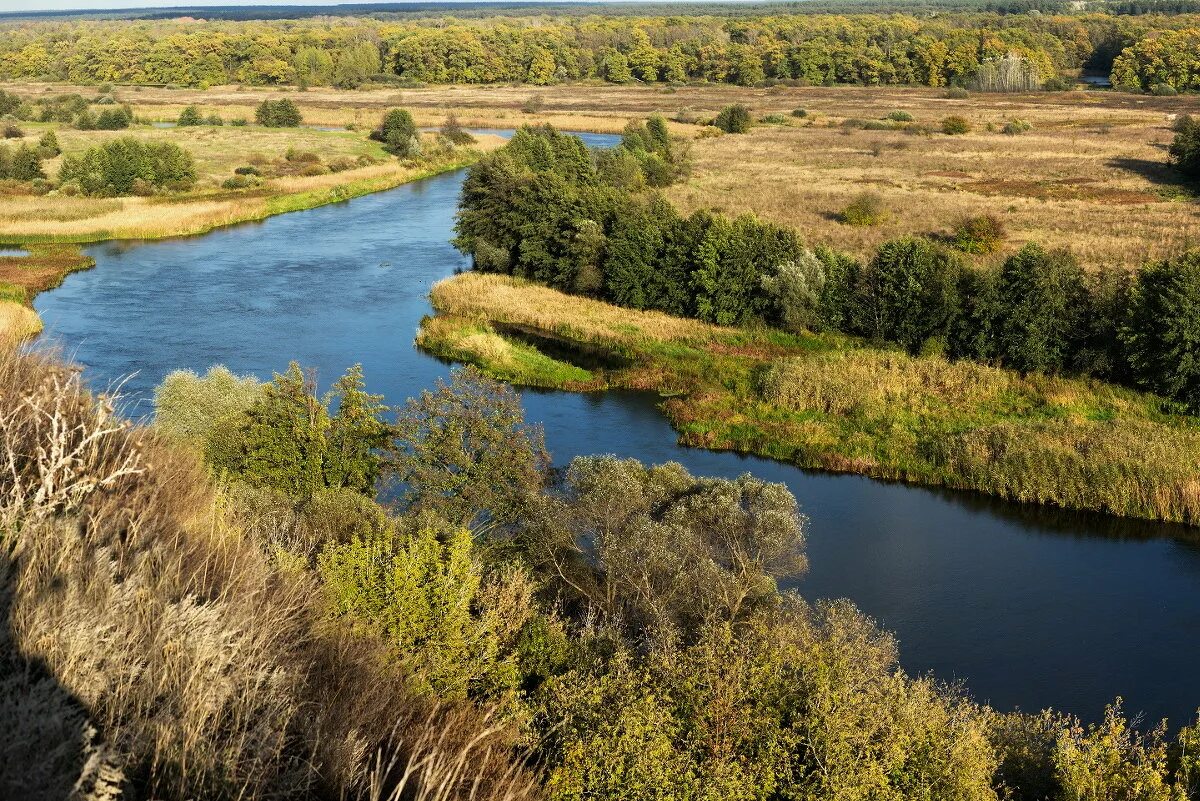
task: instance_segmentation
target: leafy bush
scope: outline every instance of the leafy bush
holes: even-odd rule
[[[839,221],[845,224],[855,226],[872,226],[880,224],[886,219],[887,213],[882,197],[876,193],[870,192],[864,192],[855,197],[838,215]]]
[[[970,92],[965,88],[958,86],[952,86],[945,92],[944,96],[948,99],[965,99],[970,97]]]
[[[132,194],[139,185],[176,190],[188,189],[196,180],[195,162],[188,152],[174,143],[166,141],[145,141],[130,137],[122,137],[92,148],[79,155],[66,157],[60,169],[60,181],[77,183],[85,194],[93,196],[118,196]]]
[[[238,175],[246,175],[257,176],[261,175],[261,171],[256,167],[251,165],[243,166],[235,168],[234,172]]]
[[[1018,135],[1026,132],[1032,129],[1032,125],[1027,121],[1020,119],[1014,119],[1005,123],[1001,129],[1001,132],[1007,135]]]
[[[19,139],[24,137],[25,133],[18,125],[8,124],[3,127],[3,137],[7,139]]]
[[[23,144],[13,152],[6,146],[0,146],[0,179],[9,179],[19,181],[36,181],[47,178],[42,167],[42,156],[39,150],[31,148]]]
[[[371,133],[371,138],[382,143],[385,150],[403,159],[420,155],[420,144],[417,128],[410,112],[404,109],[392,109],[385,113],[380,126]]]
[[[735,104],[725,107],[715,118],[713,125],[726,133],[740,134],[748,131],[753,123],[750,111],[743,105]]]
[[[95,118],[94,128],[98,130],[121,130],[129,127],[133,120],[132,112],[130,108],[123,106],[104,110]]]
[[[1179,93],[1174,86],[1164,83],[1157,83],[1150,86],[1150,95],[1161,97],[1171,97],[1175,96]]]
[[[205,124],[211,126],[221,126],[224,124],[223,120],[219,115],[214,113],[205,118]]]
[[[809,113],[806,109],[802,108],[797,108],[792,110],[791,115],[797,118],[804,118],[808,117]]]
[[[455,146],[463,146],[473,144],[477,141],[474,136],[462,128],[456,116],[451,114],[446,120],[439,132],[441,137]]]
[[[1001,220],[992,214],[962,218],[955,226],[952,236],[953,246],[964,253],[980,254],[993,253],[1000,248],[1006,236],[1006,231]]]
[[[544,107],[545,103],[544,97],[540,94],[532,94],[524,100],[521,106],[521,111],[526,114],[536,114],[541,112]]]
[[[1043,83],[1042,88],[1046,91],[1060,92],[1061,91],[1068,91],[1074,88],[1074,82],[1068,78],[1061,75],[1054,75],[1049,78]]]
[[[199,126],[203,124],[203,119],[199,107],[195,105],[189,105],[182,110],[177,120],[178,127],[188,127]]]
[[[952,115],[944,119],[941,126],[943,134],[952,135],[962,135],[971,131],[972,127],[969,121],[962,116]]]
[[[769,114],[762,117],[760,121],[765,124],[783,125],[787,123],[787,116],[776,113],[774,114]]]
[[[1200,341],[1200,251],[1192,250],[1176,259],[1159,262],[1146,267],[1136,278],[1126,320],[1119,333],[1137,384],[1144,388],[1178,400],[1195,413],[1200,412],[1200,361],[1196,357],[1196,343]]]
[[[56,135],[53,131],[48,131],[39,138],[38,148],[39,152],[43,158],[53,158],[61,154],[61,150]]]
[[[247,125],[247,120],[243,118],[235,118],[230,121],[229,125],[236,127],[243,127]]]
[[[911,122],[915,119],[912,114],[906,111],[900,110],[896,110],[887,114],[883,119],[899,122]]]
[[[263,100],[256,109],[255,116],[257,124],[266,127],[298,127],[302,121],[300,110],[292,100],[285,98],[277,100]]]

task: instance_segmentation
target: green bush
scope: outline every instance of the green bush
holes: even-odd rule
[[[195,105],[189,105],[182,110],[177,120],[178,127],[188,127],[199,126],[203,124],[203,119],[199,107]]]
[[[797,108],[792,110],[791,115],[797,118],[805,118],[809,116],[809,112],[803,108]]]
[[[1001,132],[1007,135],[1018,135],[1026,132],[1032,129],[1031,124],[1024,120],[1018,119],[1014,119],[1005,123],[1001,130]]]
[[[941,128],[943,133],[949,135],[962,135],[970,132],[972,128],[971,124],[966,118],[957,115],[953,115],[943,119]]]
[[[955,226],[952,236],[953,246],[964,253],[981,254],[992,253],[999,250],[1006,236],[1006,231],[1001,220],[992,214],[962,218]]]
[[[255,116],[257,124],[266,127],[298,127],[302,121],[301,113],[295,103],[289,99],[285,98],[277,100],[263,100],[256,109]]]
[[[1068,91],[1074,88],[1074,81],[1071,80],[1061,75],[1054,75],[1049,78],[1043,83],[1042,88],[1046,91],[1060,92],[1061,91]]]
[[[865,191],[852,200],[838,215],[839,221],[845,224],[855,226],[872,226],[880,224],[886,219],[887,213],[882,197],[876,193]]]
[[[1179,93],[1174,86],[1164,83],[1157,83],[1150,86],[1150,95],[1162,97],[1171,97],[1175,96]]]
[[[145,141],[131,137],[122,137],[92,148],[79,155],[66,157],[60,169],[59,179],[63,182],[76,182],[85,194],[95,196],[119,196],[142,192],[143,188],[156,189],[183,190],[191,187],[196,181],[196,170],[193,158],[186,150],[169,141]]]
[[[784,115],[775,113],[777,114],[769,114],[762,117],[760,121],[765,124],[782,125],[787,123],[787,117]]]
[[[966,88],[958,86],[952,86],[945,92],[944,97],[948,99],[965,99],[970,97],[970,93]]]
[[[403,159],[420,155],[420,144],[418,130],[410,112],[404,109],[390,109],[384,116],[379,127],[370,134],[371,138],[382,143],[386,151]]]
[[[714,120],[713,125],[726,133],[739,134],[747,132],[752,127],[752,117],[749,111],[744,105],[734,104],[724,108]]]
[[[898,122],[911,122],[915,119],[912,114],[906,111],[900,110],[896,110],[887,114],[883,119]]]
[[[43,158],[53,158],[61,154],[61,149],[54,131],[47,131],[39,138],[38,149]]]

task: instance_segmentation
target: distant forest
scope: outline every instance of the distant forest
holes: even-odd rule
[[[408,4],[409,15],[238,21],[216,17],[237,15],[240,9],[204,10],[205,19],[16,19],[0,22],[0,78],[199,87],[222,84],[359,86],[365,84],[522,83],[544,85],[590,79],[618,83],[720,82],[751,86],[771,83],[947,86],[969,85],[984,64],[1014,55],[1022,58],[1041,81],[1056,85],[1060,75],[1083,69],[1111,74],[1115,87],[1145,91],[1161,85],[1180,91],[1200,89],[1200,14],[1053,14],[1056,4],[1036,2],[982,3],[965,12],[925,0],[905,13],[857,13],[862,3],[826,1],[760,8],[756,14],[733,14],[726,5],[703,9],[698,5],[634,6],[623,11],[656,12],[646,16],[593,6],[533,15],[542,8],[482,8],[480,3],[454,9],[455,16],[433,16],[436,4]],[[1189,1],[1126,3],[1130,11],[1185,8]]]

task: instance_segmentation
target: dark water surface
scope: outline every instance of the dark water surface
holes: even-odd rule
[[[525,392],[527,417],[544,425],[549,446],[559,463],[580,454],[613,453],[653,462],[677,460],[697,474],[732,476],[746,471],[790,486],[808,516],[810,571],[797,585],[807,597],[849,597],[898,636],[906,669],[965,681],[976,698],[1004,708],[1056,706],[1093,719],[1117,694],[1125,697],[1128,710],[1183,723],[1200,703],[1200,687],[1193,681],[1200,654],[1200,538],[1188,539],[1186,530],[1038,510],[961,494],[809,472],[766,460],[680,448],[651,396],[636,393],[578,394]],[[450,369],[412,346],[431,284],[468,264],[449,244],[461,171],[343,203],[228,228],[199,237],[143,243],[108,243],[89,248],[97,269],[69,276],[61,288],[40,295],[35,304],[50,331],[99,388],[128,374],[134,414],[149,413],[149,391],[173,368],[204,370],[216,362],[266,379],[293,359],[316,367],[325,386],[353,362],[363,363],[370,388],[396,403],[428,386]]]

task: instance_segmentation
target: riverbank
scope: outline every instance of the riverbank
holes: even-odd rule
[[[1195,524],[1200,522],[1200,427],[1195,418],[1167,413],[1160,398],[1096,382],[1016,373],[980,365],[866,347],[859,341],[839,336],[795,336],[774,330],[723,328],[661,314],[629,310],[501,276],[469,273],[436,284],[430,296],[437,314],[423,321],[417,342],[422,349],[445,359],[474,364],[501,379],[523,385],[576,391],[624,388],[654,390],[667,397],[661,407],[686,445],[761,455],[801,466],[980,492],[1006,499],[1138,518]]]
[[[336,173],[275,179],[254,191],[206,191],[177,196],[94,199],[75,197],[38,197],[29,199],[38,203],[39,218],[19,229],[14,225],[0,225],[0,247],[23,250],[28,255],[0,255],[0,341],[20,340],[39,334],[43,324],[30,306],[38,293],[58,286],[69,273],[94,266],[94,261],[81,252],[79,245],[121,239],[147,240],[199,235],[225,226],[262,220],[274,215],[322,206],[385,190],[468,166],[484,151],[500,145],[500,136],[484,136],[476,148],[457,149],[417,162],[391,161]],[[22,219],[20,213],[11,213],[12,220]]]

